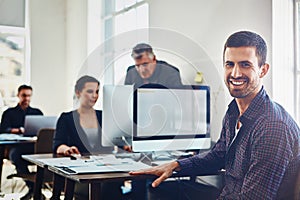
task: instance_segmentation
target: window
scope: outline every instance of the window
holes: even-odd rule
[[[295,30],[296,34],[295,45],[295,64],[296,62],[295,69],[295,87],[296,101],[295,99],[296,105],[296,116],[295,116],[298,123],[299,125],[300,123],[300,49],[299,51],[300,45],[300,0],[296,0],[295,7]]]
[[[103,0],[104,14],[103,18],[104,32],[104,41],[105,41],[113,37],[126,32],[149,27],[148,10],[148,3],[144,0]],[[107,56],[105,56],[105,66],[113,66],[106,70],[105,71],[105,83],[112,84],[123,84],[126,73],[126,68],[134,63],[130,55],[132,52],[124,52],[119,55],[114,54],[112,48],[108,47],[105,50]]]
[[[18,86],[27,82],[27,76],[28,74],[25,66],[25,28],[6,26],[0,26],[0,116],[2,116],[2,112],[9,107],[17,105],[18,100],[16,96]]]

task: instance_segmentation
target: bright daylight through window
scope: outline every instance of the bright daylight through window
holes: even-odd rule
[[[143,0],[103,0],[104,6],[104,14],[103,18],[104,30],[104,41],[120,34],[126,32],[149,27],[149,22],[148,3]],[[128,66],[132,65],[132,59],[129,54],[126,54],[113,61],[113,65],[115,69],[112,71],[114,79],[113,82],[115,84],[123,84],[124,73],[125,73]],[[106,62],[110,62],[111,61],[108,57]],[[111,51],[108,48],[107,51]]]
[[[2,112],[9,107],[14,106],[17,104],[18,99],[16,98],[16,94],[18,86],[26,81],[25,55],[25,28],[14,27],[8,26],[0,26],[0,116],[2,116]]]
[[[296,6],[295,13],[295,18],[296,24],[295,22],[296,28],[295,26],[296,38],[296,42],[295,47],[296,54],[295,79],[296,88],[295,86],[296,98],[296,119],[299,125],[300,123],[300,49],[299,51],[300,45],[300,1],[298,0],[295,5]]]

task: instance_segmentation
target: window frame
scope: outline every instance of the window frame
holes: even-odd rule
[[[30,69],[29,65],[30,61],[29,62],[30,54],[30,49],[28,44],[29,40],[28,31],[25,27],[21,27],[5,25],[0,25],[0,30],[1,34],[6,35],[6,38],[12,37],[13,38],[22,38],[23,42],[22,53],[22,67],[21,65],[22,72],[21,76],[19,78],[15,78],[10,75],[4,79],[1,80],[5,82],[5,79],[9,78],[12,82],[10,83],[5,83],[11,86],[13,83],[14,87],[12,90],[8,89],[8,91],[4,91],[4,93],[11,92],[13,92],[8,95],[4,95],[4,97],[1,92],[0,95],[0,120],[1,122],[2,113],[8,108],[14,106],[18,103],[18,98],[16,97],[17,93],[17,89],[20,84],[25,84],[23,83],[29,84],[30,80]],[[8,64],[6,67],[10,67]],[[7,40],[10,41],[12,40]]]
[[[295,39],[294,43],[295,47],[295,65],[294,72],[295,94],[295,118],[299,125],[300,123],[300,50],[299,52],[300,44],[300,0],[295,0],[294,3],[294,25]]]
[[[114,9],[116,0],[102,0],[102,11],[103,15],[101,17],[102,25],[103,29],[102,33],[103,39],[102,41],[107,41],[114,37],[116,33],[115,27],[116,19],[120,16],[131,11],[149,3],[145,0],[135,0],[135,3],[132,4],[116,11]],[[107,84],[116,84],[115,69],[114,71],[115,66],[114,57],[116,56],[111,48],[113,47],[109,45],[107,47],[104,42],[104,65],[105,66],[114,66],[112,67],[106,68],[104,74],[104,83]],[[105,4],[108,2],[110,4]]]

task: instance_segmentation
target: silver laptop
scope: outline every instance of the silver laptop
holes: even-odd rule
[[[26,136],[36,136],[39,130],[43,128],[56,128],[57,116],[52,116],[34,115],[26,115],[25,118],[24,127],[25,131],[23,135]]]

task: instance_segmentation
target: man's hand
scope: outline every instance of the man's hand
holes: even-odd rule
[[[65,149],[64,154],[66,156],[70,156],[72,154],[80,154],[80,153],[77,147],[73,146],[70,147]]]
[[[80,153],[77,147],[75,146],[71,146],[71,147],[64,144],[60,145],[57,149],[57,152],[55,153],[66,156],[70,156],[72,154],[80,154]]]
[[[11,131],[9,132],[16,134],[23,134],[25,131],[26,130],[22,127],[18,128],[11,128]]]
[[[130,146],[125,145],[127,146],[123,146],[123,150],[124,150],[128,152],[132,152],[132,147]]]
[[[158,178],[152,182],[152,187],[156,187],[162,182],[168,178],[172,175],[174,170],[179,170],[179,166],[178,162],[174,161],[175,162],[168,163],[158,166],[153,167],[148,169],[136,171],[130,172],[128,172],[132,175],[136,175],[149,174],[158,176]]]
[[[11,131],[11,133],[17,134],[21,133],[20,132],[19,128],[12,128]]]

